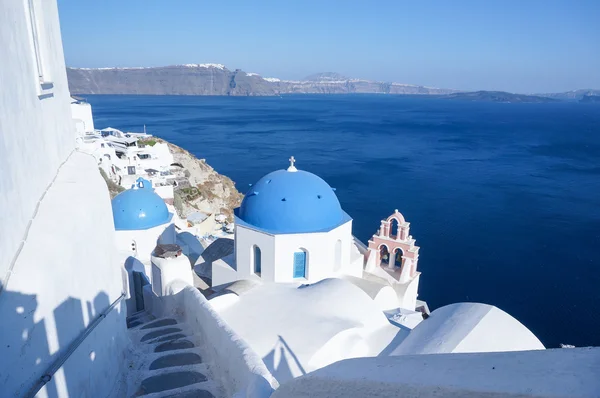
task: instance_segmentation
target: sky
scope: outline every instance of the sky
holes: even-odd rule
[[[466,90],[501,90],[522,93],[556,92],[584,88],[600,89],[600,0],[472,0],[435,1],[369,0],[268,0],[238,1],[168,0],[58,0],[66,63],[72,67],[160,66],[193,63],[220,63],[230,68],[285,79],[299,79],[317,72],[337,72],[349,77]]]

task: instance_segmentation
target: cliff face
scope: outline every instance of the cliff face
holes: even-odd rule
[[[66,68],[71,94],[119,94],[174,95],[231,95],[238,96],[261,95],[275,95],[274,91],[268,82],[257,75],[250,74],[237,70],[231,71],[221,65],[183,65],[152,68],[122,68],[80,69]]]
[[[190,212],[199,211],[206,213],[221,213],[227,215],[228,221],[233,221],[233,209],[239,206],[243,197],[241,193],[236,190],[234,182],[229,177],[222,175],[217,172],[202,159],[198,159],[193,155],[187,151],[171,143],[167,143],[174,158],[174,162],[181,164],[186,171],[190,185],[176,188],[175,193],[175,206],[180,216],[185,218]]]
[[[361,93],[396,94],[433,94],[438,95],[456,92],[456,90],[442,89],[411,85],[355,79],[350,79],[335,73],[314,74],[301,81],[289,81],[272,78],[265,78],[253,73],[247,73],[238,69],[233,71],[219,64],[193,64],[148,68],[104,68],[98,69],[76,68],[67,68],[67,72],[71,94],[125,94],[168,95],[210,95],[233,96],[270,96],[284,94],[338,94]]]
[[[588,89],[581,89],[577,90],[573,90],[567,92],[555,93],[535,94],[539,96],[552,98],[560,100],[581,100],[587,96],[600,96],[600,90]]]

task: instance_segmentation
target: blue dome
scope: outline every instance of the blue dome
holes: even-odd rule
[[[161,197],[155,193],[149,181],[139,178],[131,188],[119,194],[112,199],[112,206],[115,230],[144,230],[169,222],[172,216],[169,212],[165,203]]]
[[[236,213],[241,220],[250,225],[267,231],[283,233],[303,233],[329,230],[350,219],[342,209],[338,199],[333,190],[323,179],[311,173],[304,171],[293,171],[279,170],[268,174],[258,181],[245,196],[240,207]]]

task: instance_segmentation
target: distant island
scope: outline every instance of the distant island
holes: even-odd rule
[[[559,100],[546,97],[511,93],[498,91],[478,91],[476,92],[462,92],[449,94],[441,98],[468,101],[491,102],[514,103],[541,103],[556,102]]]
[[[582,100],[585,96],[600,96],[600,90],[588,89],[580,89],[576,90],[573,90],[565,92],[555,93],[535,94],[533,95],[551,98],[559,100],[572,101],[578,101]]]
[[[453,89],[439,88],[393,82],[386,82],[352,78],[333,72],[317,73],[300,80],[286,80],[273,77],[264,77],[256,73],[246,72],[240,69],[230,69],[221,64],[186,64],[158,67],[66,68],[70,91],[73,95],[99,94],[174,95],[241,96],[274,96],[288,94],[374,94],[438,96],[450,99],[477,101],[510,102],[552,102],[556,100],[578,101],[587,95],[600,95],[600,90],[577,90],[561,93],[527,95],[493,91],[464,92]]]
[[[579,101],[579,102],[584,103],[600,103],[600,95],[584,95]]]
[[[163,95],[209,95],[232,96],[273,96],[285,94],[347,94],[354,93],[442,95],[457,92],[457,90],[435,88],[406,84],[374,81],[348,78],[335,73],[322,73],[313,75],[298,81],[275,78],[263,77],[258,74],[245,72],[239,69],[231,70],[220,64],[187,64],[161,67],[113,68],[67,68],[69,86],[71,94],[130,94]]]

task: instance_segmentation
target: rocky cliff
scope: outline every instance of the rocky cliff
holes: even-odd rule
[[[229,177],[219,174],[203,159],[197,159],[194,155],[180,147],[167,142],[170,150],[174,158],[174,162],[184,167],[189,185],[183,184],[176,188],[174,204],[180,216],[184,218],[191,212],[200,211],[208,214],[213,213],[221,213],[226,215],[229,222],[233,221],[233,209],[240,205],[243,196],[236,188],[234,183]]]
[[[456,90],[442,89],[388,82],[381,82],[348,78],[335,73],[324,73],[310,76],[300,81],[283,80],[276,78],[264,78],[254,73],[248,73],[238,69],[230,70],[221,64],[190,64],[162,67],[134,68],[67,68],[67,72],[71,94],[136,94],[159,95],[211,95],[234,96],[269,96],[285,94],[313,94],[317,93],[332,94],[365,93],[392,94],[409,94],[438,95],[456,92]]]
[[[120,94],[173,95],[218,95],[229,96],[272,95],[276,94],[271,84],[257,75],[249,74],[239,70],[232,71],[219,64],[197,64],[149,68],[115,68],[83,69],[67,68],[69,87],[72,94]]]

